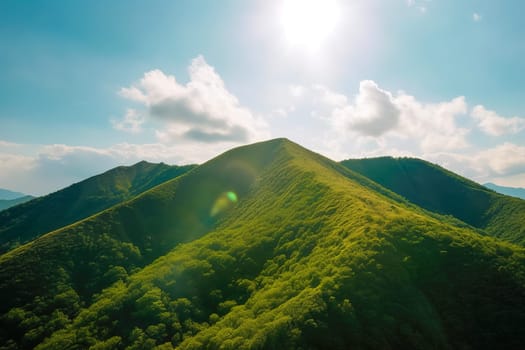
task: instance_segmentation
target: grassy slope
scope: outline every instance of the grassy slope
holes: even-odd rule
[[[341,164],[375,181],[381,185],[403,196],[412,202],[424,208],[438,213],[451,215],[475,227],[486,230],[490,235],[518,244],[525,245],[525,201],[520,199],[502,195],[440,167],[422,160],[410,158],[402,158],[380,157],[379,158],[344,160]]]
[[[13,199],[0,199],[0,211],[5,210],[16,205],[27,202],[35,198],[35,197],[29,195],[25,195],[25,196]]]
[[[190,170],[194,166],[170,166],[163,164],[151,164],[143,161],[132,166],[126,167],[118,167],[43,197],[38,198],[0,213],[0,253],[5,252],[19,245],[30,241],[43,234],[80,220],[123,201],[131,198],[144,191]]]
[[[207,232],[214,224],[217,218],[210,215],[214,202],[227,191],[232,191],[242,198],[257,180],[257,176],[273,156],[273,150],[279,142],[271,142],[261,147],[255,146],[239,149],[234,152],[227,152],[216,159],[194,169],[187,174],[162,184],[128,201],[74,224],[47,234],[29,243],[0,256],[0,298],[5,301],[0,304],[0,315],[11,309],[11,312],[0,319],[0,343],[16,344],[25,348],[31,348],[48,334],[63,324],[64,318],[73,317],[83,305],[89,304],[92,296],[121,277],[131,273],[170,250],[177,243],[190,240]]]
[[[39,349],[69,348],[116,349],[171,348],[176,345],[181,349],[295,349],[397,349],[490,349],[495,348],[518,349],[525,341],[521,327],[525,321],[525,254],[523,248],[483,236],[468,228],[458,227],[413,208],[385,192],[381,194],[367,186],[366,179],[341,169],[335,164],[286,141],[277,140],[280,151],[275,159],[266,166],[258,179],[211,232],[200,238],[179,246],[129,278],[122,278],[96,298],[95,302],[80,313],[69,327],[54,333]]]

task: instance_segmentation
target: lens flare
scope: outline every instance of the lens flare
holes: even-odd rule
[[[228,198],[232,203],[236,203],[238,199],[237,200],[237,196],[235,192],[230,191],[226,193],[226,195]]]
[[[218,196],[213,205],[210,212],[210,217],[214,217],[222,213],[234,205],[238,200],[238,198],[236,193],[232,191],[228,191],[223,193]]]

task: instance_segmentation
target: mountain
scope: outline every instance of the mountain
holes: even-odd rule
[[[492,190],[502,194],[506,195],[523,199],[525,199],[525,188],[510,187],[500,186],[493,183],[486,183],[482,185]]]
[[[472,181],[451,172],[439,166],[420,159],[406,158],[378,157],[380,158],[354,159],[342,161],[342,165],[369,178],[392,191],[404,197],[413,203],[433,212],[453,216],[476,228],[480,229],[493,236],[518,244],[525,245],[525,201],[496,193]]]
[[[24,203],[31,200],[35,198],[35,197],[28,195],[10,200],[6,199],[0,199],[0,211],[4,210],[19,204]]]
[[[11,200],[27,196],[26,194],[18,192],[16,192],[5,189],[0,188],[0,200]]]
[[[41,235],[67,225],[71,224],[133,197],[161,183],[171,179],[191,170],[194,166],[171,166],[164,164],[154,164],[143,161],[131,166],[121,166],[85,180],[53,193],[16,206],[0,212],[0,253],[5,252],[21,244],[28,242]]]
[[[495,349],[521,349],[525,341],[525,248],[488,236],[458,220],[422,209],[365,177],[283,138],[233,149],[176,178],[91,217],[48,234],[0,256],[0,345],[4,349],[154,349],[219,349]]]

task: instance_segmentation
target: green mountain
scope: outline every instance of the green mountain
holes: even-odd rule
[[[164,164],[154,164],[143,161],[131,166],[121,166],[85,180],[53,193],[16,206],[0,212],[0,253],[3,253],[21,244],[28,242],[41,235],[67,225],[71,224],[133,197],[161,183],[183,174],[195,166],[171,166]]]
[[[523,199],[525,199],[525,188],[513,187],[500,186],[493,183],[486,183],[482,185],[492,190],[506,195],[515,197]]]
[[[4,349],[174,349],[447,349],[521,349],[525,341],[525,248],[484,235],[460,221],[423,210],[361,175],[283,138],[231,150],[183,175],[87,219],[51,233],[0,256],[0,343]]]
[[[13,199],[0,199],[0,211],[4,210],[19,204],[27,202],[35,198],[35,197],[28,195]]]
[[[451,172],[437,165],[419,159],[405,158],[379,157],[380,158],[352,159],[341,162],[342,165],[371,179],[379,184],[404,197],[413,203],[430,211],[446,215],[451,215],[493,236],[518,244],[525,245],[525,201],[500,194],[476,183]]]

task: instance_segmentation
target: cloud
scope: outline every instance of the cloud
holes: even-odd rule
[[[0,149],[4,148],[13,147],[17,147],[18,145],[16,143],[0,140]]]
[[[525,118],[515,117],[506,118],[499,115],[494,111],[488,110],[483,105],[477,105],[472,110],[471,115],[476,121],[480,129],[487,134],[493,136],[501,136],[507,134],[515,134],[525,129]]]
[[[474,22],[478,22],[482,20],[482,16],[478,13],[473,13],[472,18]]]
[[[22,155],[4,148],[0,148],[0,166],[2,170],[0,174],[0,187],[4,187],[35,195],[46,194],[77,182],[121,164],[130,164],[137,160],[131,153],[127,163],[123,153],[112,149],[103,149],[80,146],[71,146],[60,144],[50,145],[31,145],[32,152]],[[21,149],[28,148],[27,145],[18,144],[17,148]]]
[[[467,148],[469,144],[466,139],[469,133],[469,129],[458,126],[458,119],[466,115],[468,108],[464,97],[460,96],[447,101],[436,103],[428,103],[422,102],[404,92],[393,93],[381,88],[374,81],[366,80],[360,82],[358,94],[352,100],[323,86],[301,87],[301,95],[296,98],[296,103],[304,103],[310,106],[311,114],[329,123],[338,140],[350,140],[364,144],[369,141],[359,141],[359,137],[373,140],[377,146],[395,141],[403,142],[408,150],[424,153],[433,151],[456,150]],[[294,87],[294,91],[298,91],[299,87]]]
[[[143,117],[134,109],[128,109],[124,117],[120,120],[111,120],[113,127],[117,130],[128,132],[135,134],[142,131],[142,125],[145,121]]]
[[[40,191],[38,184],[41,179],[29,175],[34,166],[35,160],[30,157],[13,154],[8,154],[0,153],[0,167],[3,171],[0,171],[0,187],[10,190],[32,195],[37,195],[47,193],[47,191],[43,192]]]
[[[136,84],[120,90],[119,94],[126,99],[139,105],[128,109],[120,120],[109,120],[115,129],[132,133],[140,133],[146,123],[154,121],[153,125],[161,125],[155,132],[157,142],[142,144],[122,143],[103,148],[59,144],[47,145],[22,145],[0,140],[0,186],[27,193],[42,195],[59,189],[120,165],[130,165],[142,160],[172,164],[180,164],[201,163],[239,144],[270,138],[267,122],[260,117],[255,116],[249,109],[241,105],[237,98],[227,90],[222,79],[200,55],[192,61],[189,67],[189,81],[185,84],[179,83],[174,76],[168,75],[159,70],[148,71]]]
[[[47,148],[41,148],[38,154],[24,155],[0,151],[0,166],[2,170],[0,173],[0,183],[2,187],[30,194],[39,195],[45,194],[71,184],[89,176],[94,175],[97,170],[107,170],[104,158],[97,154],[93,157],[82,157],[82,152],[75,154],[69,153],[59,147],[48,146]],[[89,153],[84,153],[85,156]]]
[[[521,178],[525,178],[525,147],[511,143],[505,141],[505,143],[486,149],[480,149],[467,153],[439,152],[423,155],[423,158],[437,163],[446,168],[456,172],[462,175],[483,183],[496,178],[510,178],[514,177]],[[517,185],[524,187],[523,183]]]
[[[385,155],[418,157],[435,162],[462,175],[483,182],[504,178],[525,179],[525,146],[518,143],[505,142],[487,147],[487,141],[471,131],[479,127],[484,131],[495,134],[516,133],[524,129],[521,118],[504,118],[479,106],[470,109],[465,98],[461,96],[438,102],[425,102],[403,91],[393,93],[381,87],[373,81],[361,81],[357,95],[351,98],[322,86],[294,86],[290,93],[300,114],[314,116],[308,123],[325,123],[316,129],[319,136],[317,141],[301,140],[299,141],[321,153],[338,160],[349,158],[370,157]],[[288,117],[293,119],[294,115]]]
[[[489,175],[511,175],[525,172],[525,147],[514,144],[512,143],[506,142],[493,148],[481,151],[477,157],[478,159],[478,163],[486,164],[490,172]]]
[[[159,70],[148,71],[139,82],[127,88],[122,88],[119,93],[123,97],[129,100],[140,103],[146,107],[148,116],[165,124],[164,130],[157,130],[156,134],[161,142],[171,142],[183,140],[211,143],[220,142],[230,142],[239,143],[248,142],[264,138],[269,136],[268,127],[265,121],[257,117],[247,108],[242,106],[234,95],[227,90],[222,79],[201,55],[191,61],[189,69],[189,82],[185,84],[179,83],[174,76],[168,75]]]
[[[37,145],[16,144],[0,140],[0,187],[36,195],[43,195],[60,189],[120,165],[131,165],[143,160],[156,163],[161,162],[180,165],[202,163],[231,148],[230,143],[216,144],[211,148],[208,143],[188,142],[175,145],[160,143],[135,144],[129,143],[119,143],[106,148],[67,145],[63,144]],[[20,154],[21,150],[26,154]]]
[[[338,126],[354,130],[366,136],[380,136],[393,129],[398,125],[400,115],[400,111],[393,101],[392,95],[388,92],[379,88],[375,82],[368,80],[360,82],[359,92],[355,99],[354,104],[336,108],[332,113],[332,116],[335,120]]]
[[[422,152],[430,152],[440,150],[457,150],[466,148],[469,144],[466,139],[469,129],[458,127],[457,119],[461,116],[467,113],[467,105],[464,97],[460,96],[448,101],[436,103],[426,103],[419,101],[413,96],[404,93],[400,93],[394,98],[394,102],[401,111],[401,121],[396,131],[397,136],[401,138],[417,140],[419,143],[419,147]]]

